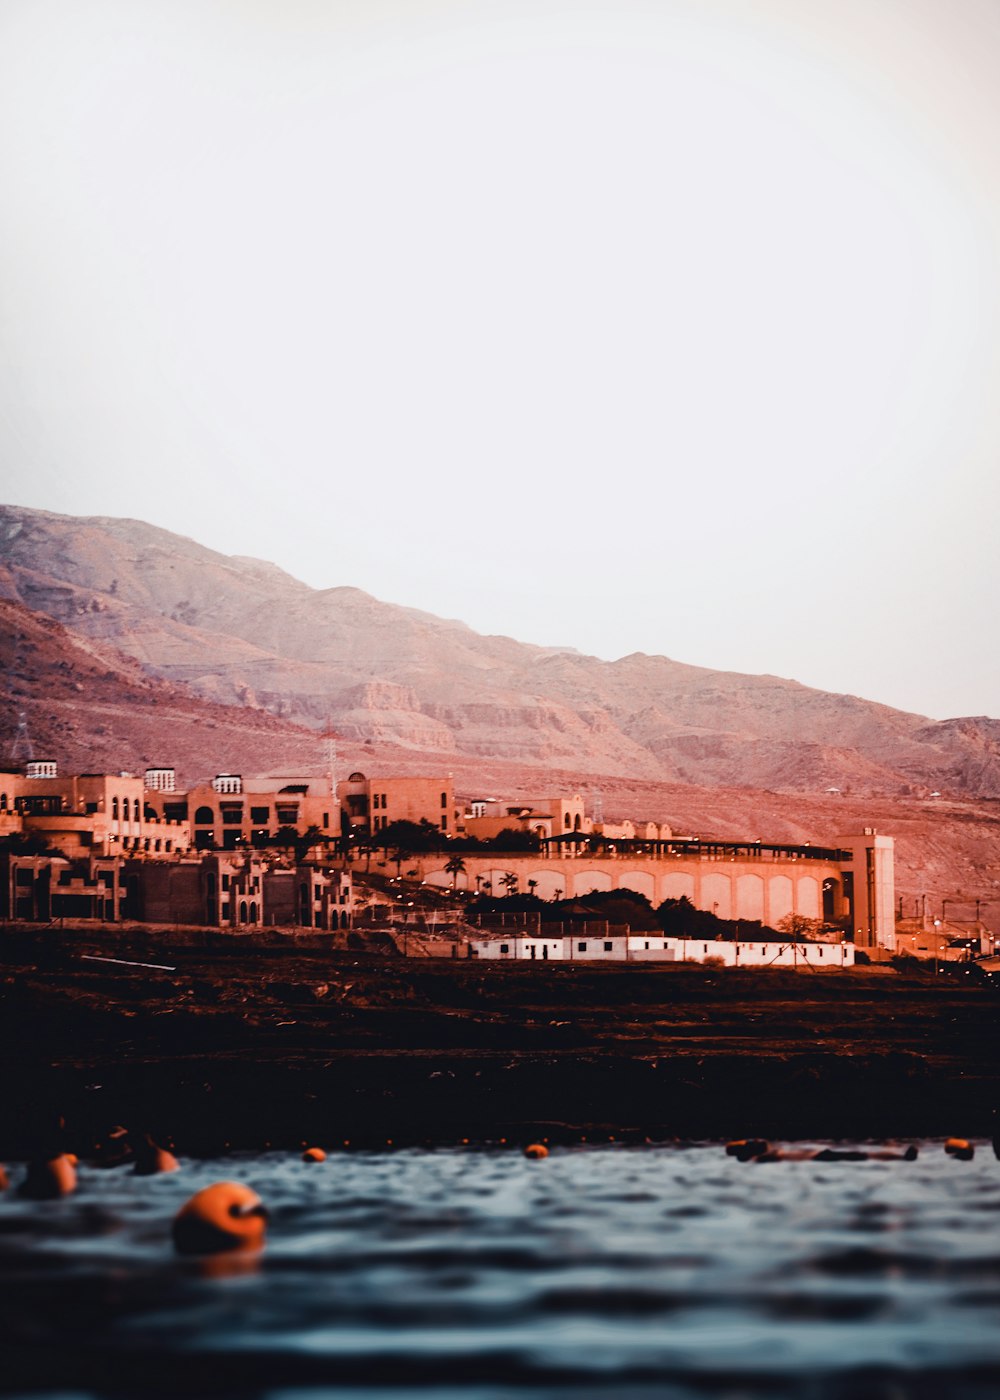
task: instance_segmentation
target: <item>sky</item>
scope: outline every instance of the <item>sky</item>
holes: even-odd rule
[[[0,499],[53,512],[138,517],[224,552],[270,559],[316,588],[348,585],[476,628],[613,659],[639,650],[717,669],[776,674],[936,717],[1000,713],[998,496],[1000,483],[1000,7],[995,0],[136,0],[0,0]]]

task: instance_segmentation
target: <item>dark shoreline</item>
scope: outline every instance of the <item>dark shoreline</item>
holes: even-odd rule
[[[9,933],[0,950],[0,1043],[6,1071],[0,1082],[0,1159],[45,1150],[55,1137],[82,1155],[116,1123],[152,1132],[190,1155],[318,1142],[327,1147],[516,1142],[543,1135],[554,1142],[719,1140],[734,1136],[868,1140],[993,1134],[1000,1095],[1000,1009],[994,989],[962,974],[756,972],[625,965],[547,967],[411,960],[289,946],[253,949],[134,931]],[[170,972],[89,962],[94,954],[170,964]]]

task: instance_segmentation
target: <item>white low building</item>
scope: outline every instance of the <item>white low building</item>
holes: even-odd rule
[[[854,943],[696,940],[645,934],[613,935],[551,935],[513,931],[470,941],[471,955],[484,960],[687,962],[717,964],[728,967],[787,967],[808,966],[817,969],[851,967],[855,962]]]

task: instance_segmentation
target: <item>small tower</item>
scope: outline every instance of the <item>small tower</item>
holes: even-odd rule
[[[22,767],[33,761],[34,753],[29,731],[26,714],[22,710],[18,717],[18,727],[10,751],[10,759],[15,766]]]

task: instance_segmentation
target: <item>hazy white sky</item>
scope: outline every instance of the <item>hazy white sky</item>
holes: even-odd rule
[[[269,558],[316,587],[347,584],[490,631],[613,657],[640,650],[718,668],[775,673],[937,716],[1000,712],[997,520],[1000,396],[1000,4],[991,0],[287,0],[0,0],[0,464],[3,500],[68,513],[137,516],[224,551]]]

